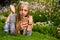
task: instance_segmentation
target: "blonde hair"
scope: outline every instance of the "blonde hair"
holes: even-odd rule
[[[29,17],[29,10],[31,10],[29,8],[29,3],[27,2],[20,2],[18,6],[17,12],[16,21],[16,28],[17,26],[19,31],[20,29],[20,23],[19,22],[21,19],[19,12],[22,4],[27,5],[28,7],[28,9],[29,9],[28,11],[27,17]]]

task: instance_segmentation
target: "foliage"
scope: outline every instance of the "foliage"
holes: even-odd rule
[[[6,17],[8,17],[9,13],[10,15],[9,11],[5,12],[0,13],[0,15],[2,15]]]
[[[39,25],[37,24],[33,26],[33,31],[37,31],[44,34],[50,35],[56,37],[57,35],[57,29],[56,28],[58,27],[46,25],[42,26],[44,25]]]

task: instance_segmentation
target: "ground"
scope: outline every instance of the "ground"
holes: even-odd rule
[[[54,38],[56,37],[49,36],[45,34],[45,35],[41,33],[37,32],[33,32],[31,36],[20,35],[20,34],[16,36],[8,34],[9,33],[5,34],[3,31],[3,29],[4,23],[0,23],[0,40],[60,40],[60,39]]]
[[[31,36],[20,35],[20,34],[16,36],[7,34],[2,33],[0,37],[0,40],[58,40],[58,39],[51,36],[45,35],[38,32],[33,32]]]

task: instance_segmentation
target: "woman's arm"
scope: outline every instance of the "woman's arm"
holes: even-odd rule
[[[6,20],[5,23],[8,23],[10,19],[10,15],[9,15]]]
[[[27,31],[26,29],[26,35],[29,36],[32,34],[32,30],[33,24],[33,19],[31,15],[29,18],[29,23],[27,29],[26,27]]]
[[[29,22],[27,30],[32,30],[33,24],[33,17],[31,15],[29,18]]]

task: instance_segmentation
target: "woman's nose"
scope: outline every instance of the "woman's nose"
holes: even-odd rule
[[[22,15],[24,15],[24,13],[26,12],[22,11]]]

